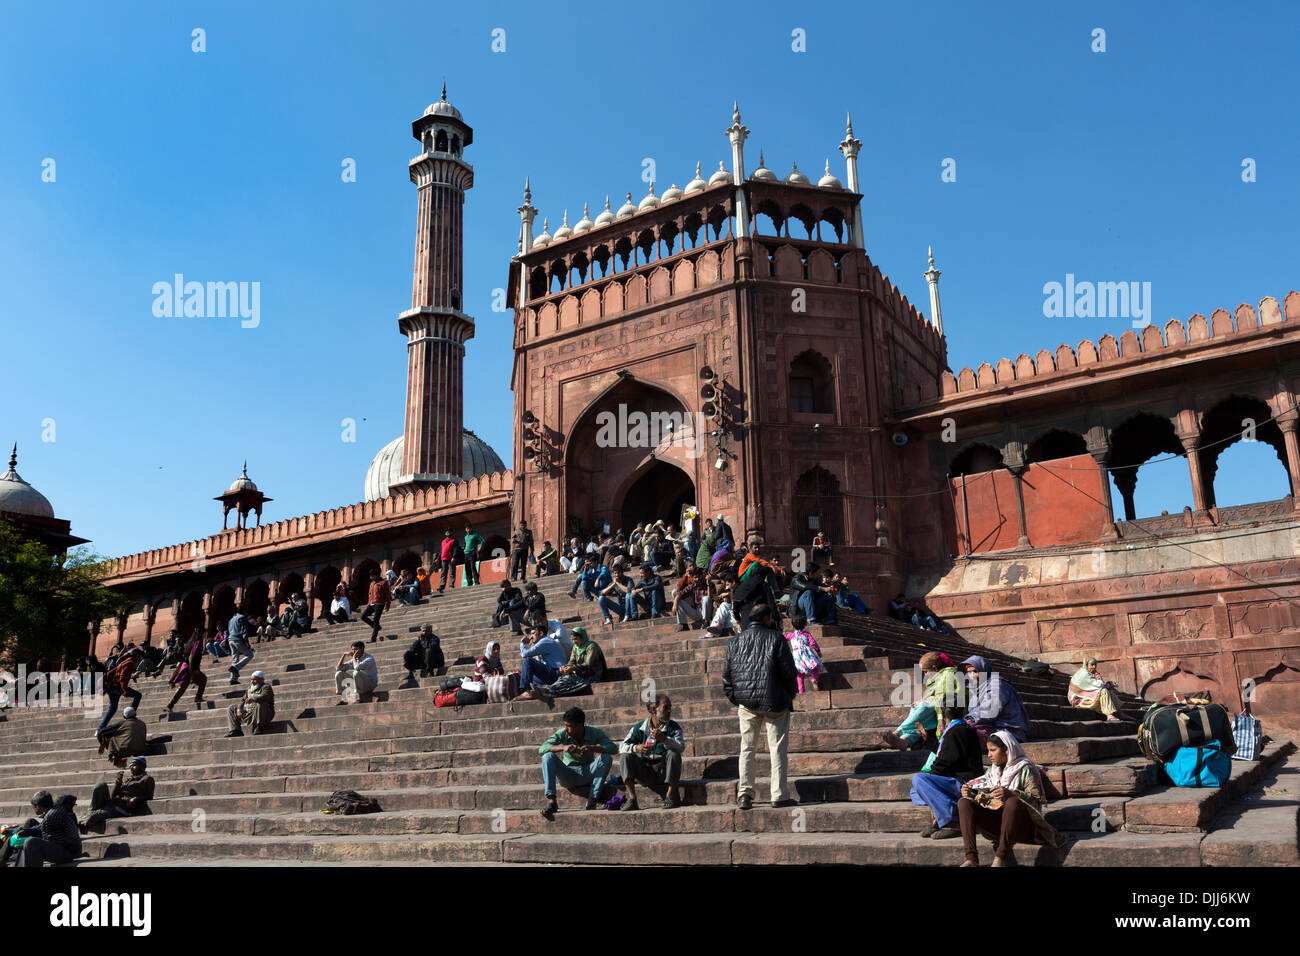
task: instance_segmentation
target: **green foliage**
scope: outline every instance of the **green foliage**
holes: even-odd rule
[[[126,614],[132,609],[132,601],[102,585],[109,569],[101,557],[82,550],[61,559],[40,544],[24,537],[10,524],[0,520],[0,661],[31,661],[43,655],[57,662],[66,649],[70,658],[82,654],[89,643],[89,623]]]

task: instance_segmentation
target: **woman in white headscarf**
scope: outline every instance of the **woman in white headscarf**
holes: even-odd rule
[[[1104,714],[1108,720],[1115,721],[1119,719],[1116,715],[1120,705],[1112,690],[1113,684],[1099,677],[1097,659],[1090,657],[1085,660],[1083,665],[1071,678],[1068,694],[1069,703],[1073,706]]]
[[[1012,849],[1017,842],[1061,847],[1065,840],[1042,816],[1044,801],[1041,770],[1028,759],[1016,737],[1005,731],[995,731],[987,740],[992,764],[984,775],[962,786],[957,808],[965,851],[963,866],[979,866],[976,833],[982,834],[997,844],[993,866],[1017,866]]]
[[[504,666],[500,657],[500,643],[495,640],[489,640],[485,648],[485,653],[477,659],[475,672],[473,680],[482,682],[486,677],[504,675]]]

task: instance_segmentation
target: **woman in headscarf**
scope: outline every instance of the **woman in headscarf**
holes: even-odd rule
[[[998,673],[993,672],[985,658],[974,655],[961,662],[968,688],[967,698],[969,702],[967,718],[979,737],[982,750],[993,731],[1005,730],[1021,742],[1028,739],[1029,719],[1022,700],[1013,686]]]
[[[919,661],[924,683],[922,696],[895,730],[882,735],[882,743],[888,748],[905,750],[920,746],[928,740],[932,750],[937,746],[937,735],[943,728],[939,726],[939,710],[942,706],[954,704],[960,699],[958,671],[944,653],[928,652]]]
[[[1073,706],[1104,714],[1108,720],[1115,721],[1119,719],[1116,715],[1120,705],[1113,692],[1113,683],[1103,680],[1098,674],[1098,663],[1096,658],[1090,657],[1085,660],[1083,665],[1071,678],[1068,694],[1069,703]]]
[[[983,776],[962,786],[957,810],[965,853],[964,866],[979,866],[976,833],[982,834],[997,844],[993,866],[1017,866],[1013,851],[1015,843],[1029,843],[1062,847],[1066,840],[1043,817],[1044,800],[1041,770],[1028,759],[1018,741],[1006,731],[995,731],[988,740],[991,765]]]
[[[500,676],[505,674],[504,666],[500,658],[500,643],[495,640],[489,640],[485,648],[485,653],[477,659],[474,677],[474,681],[482,681],[488,676]]]

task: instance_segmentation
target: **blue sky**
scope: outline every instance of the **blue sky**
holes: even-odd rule
[[[466,206],[465,307],[478,321],[466,358],[466,423],[509,459],[511,423],[509,316],[491,310],[515,249],[523,178],[531,176],[534,202],[555,228],[563,211],[644,194],[642,159],[655,159],[660,188],[727,159],[731,100],[739,99],[754,160],[760,147],[773,170],[844,171],[836,150],[847,108],[865,145],[860,163],[868,253],[911,300],[926,309],[925,246],[935,245],[953,368],[1123,331],[1125,319],[1044,318],[1042,285],[1052,280],[1150,281],[1156,322],[1284,294],[1297,283],[1297,169],[1295,8],[1280,5],[1032,4],[708,5],[372,4],[8,4],[0,15],[0,277],[6,386],[0,443],[20,442],[20,470],[101,554],[121,554],[205,536],[219,528],[218,495],[249,461],[249,473],[273,499],[267,521],[359,501],[368,460],[401,429],[406,355],[395,317],[410,304],[415,198],[405,167],[416,148],[409,125],[437,95],[442,81],[476,133],[466,157],[477,172]],[[194,280],[260,282],[260,326],[242,329],[238,319],[155,318],[151,288],[179,272]],[[1220,504],[1284,495],[1286,476],[1268,447],[1238,445],[1222,459]],[[1137,491],[1140,515],[1191,503],[1182,460],[1144,469]],[[1243,158],[1257,161],[1257,182],[1241,182]],[[940,182],[943,159],[956,160],[957,182]],[[206,53],[191,52],[193,28],[206,30]],[[1095,27],[1106,29],[1106,53],[1090,51]],[[356,159],[357,182],[341,181],[343,159]],[[341,441],[343,418],[357,421],[356,442]],[[44,159],[55,159],[55,182],[41,182]],[[794,29],[806,30],[806,52],[792,51]],[[491,50],[495,28],[505,30],[505,53]]]

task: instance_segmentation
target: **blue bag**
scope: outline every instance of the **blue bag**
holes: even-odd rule
[[[1172,783],[1180,787],[1220,787],[1230,779],[1232,764],[1231,756],[1221,750],[1218,741],[1208,741],[1199,746],[1179,748],[1164,767]]]

